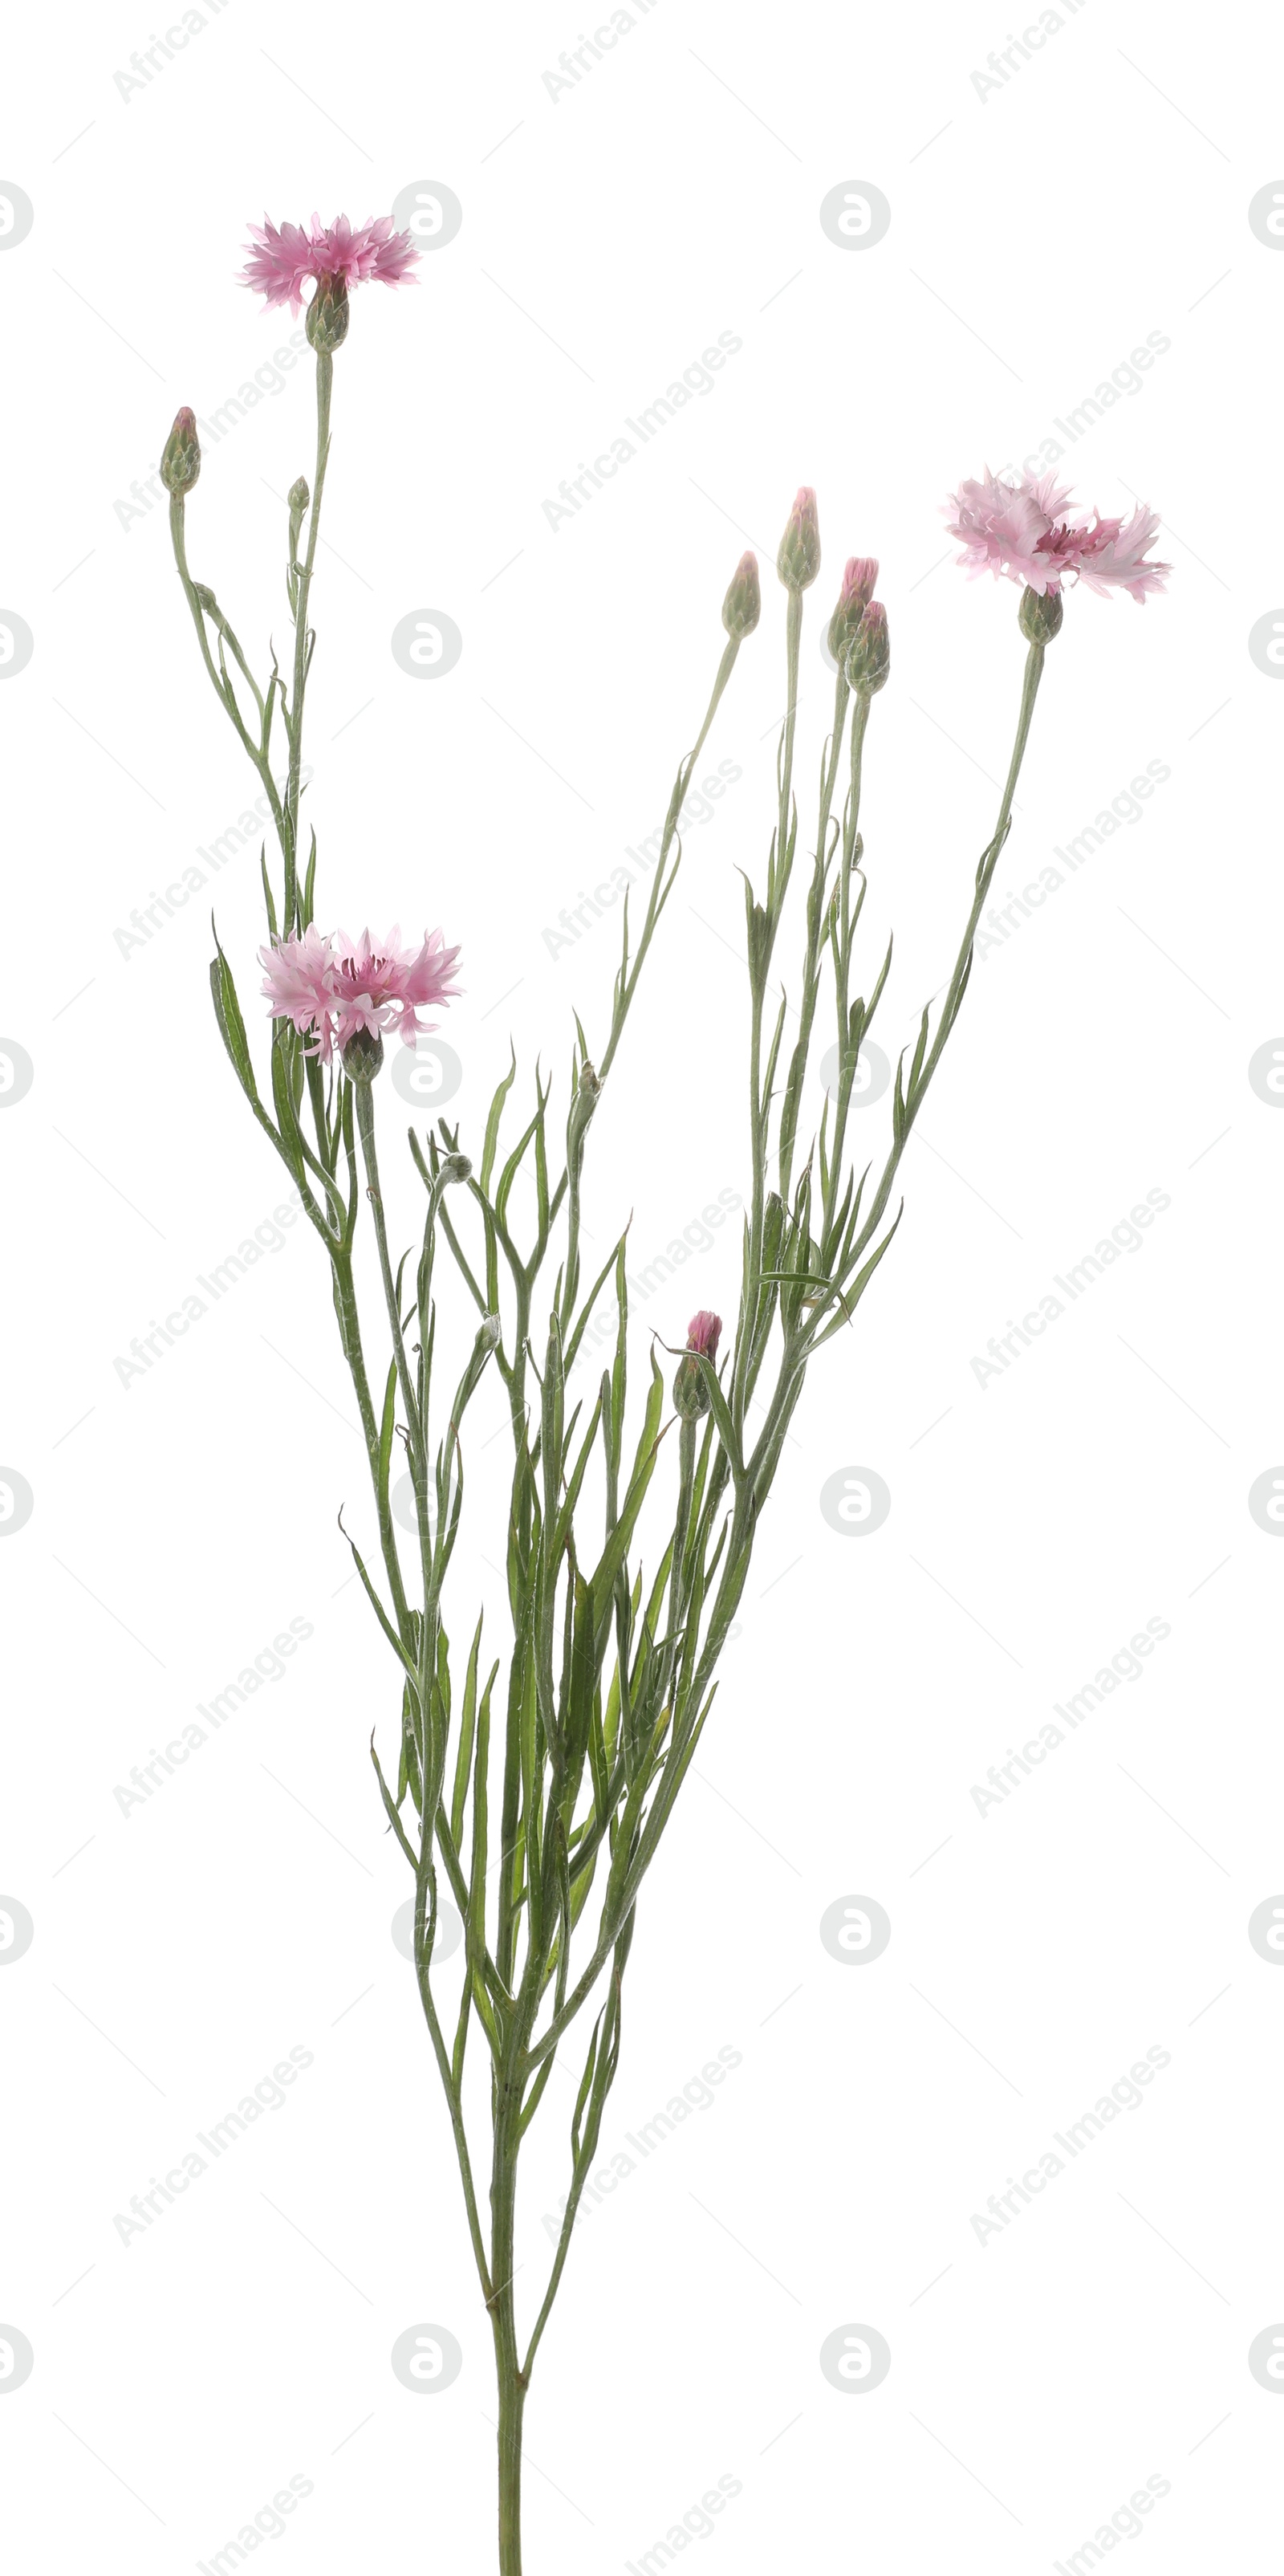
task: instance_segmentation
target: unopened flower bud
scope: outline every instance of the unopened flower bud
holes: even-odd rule
[[[439,1168],[440,1175],[447,1185],[463,1184],[471,1177],[473,1166],[469,1157],[462,1153],[451,1153],[442,1158]]]
[[[676,1373],[672,1391],[675,1410],[683,1421],[696,1421],[709,1410],[709,1396],[698,1360],[702,1355],[715,1364],[722,1326],[720,1317],[709,1310],[700,1310],[691,1320],[688,1330],[687,1356],[683,1358]]]
[[[340,1050],[344,1069],[353,1083],[371,1083],[382,1067],[384,1052],[382,1036],[378,1030],[371,1031],[363,1027],[355,1031]]]
[[[306,479],[300,475],[291,487],[287,497],[290,517],[291,544],[296,544],[302,520],[309,507],[311,495]]]
[[[485,1316],[476,1337],[477,1345],[488,1353],[497,1348],[501,1339],[502,1323],[499,1313],[490,1313]]]
[[[877,581],[879,567],[877,559],[851,558],[846,564],[840,598],[831,619],[827,638],[829,653],[839,669],[843,669],[862,616],[872,599]]]
[[[1063,602],[1059,589],[1041,595],[1027,586],[1023,592],[1018,613],[1020,631],[1029,643],[1042,646],[1057,636],[1063,621]]]
[[[790,591],[801,592],[815,580],[820,566],[820,544],[815,491],[810,487],[800,487],[778,551],[777,568],[779,579]]]
[[[872,695],[884,686],[889,674],[890,652],[886,610],[880,602],[872,600],[863,612],[847,657],[846,674],[849,686],[854,693]]]
[[[346,278],[323,275],[318,279],[314,295],[306,310],[305,326],[308,343],[318,353],[330,353],[340,347],[347,336],[350,315]]]
[[[194,413],[189,406],[183,406],[177,413],[160,462],[160,477],[170,495],[183,495],[194,486],[199,476],[201,465],[201,454]]]
[[[602,1083],[592,1063],[586,1059],[581,1066],[578,1079],[578,1090],[595,1102],[602,1092]]]
[[[760,619],[761,601],[758,566],[755,554],[749,550],[741,558],[725,597],[722,609],[722,622],[729,637],[737,642],[754,631]]]

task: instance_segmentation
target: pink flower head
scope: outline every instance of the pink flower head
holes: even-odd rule
[[[458,988],[451,978],[460,949],[446,947],[440,930],[426,934],[418,951],[399,949],[400,926],[394,926],[387,940],[373,945],[367,929],[355,943],[343,932],[326,939],[311,925],[305,932],[258,951],[266,971],[263,987],[274,1017],[288,1017],[298,1033],[315,1041],[308,1050],[325,1064],[361,1030],[372,1037],[396,1030],[408,1047],[436,1023],[421,1021],[419,1013],[445,1002]]]
[[[840,595],[829,624],[827,639],[830,656],[841,672],[863,615],[872,600],[877,581],[879,567],[876,559],[852,557],[846,563]]]
[[[797,492],[780,546],[777,559],[778,577],[787,588],[799,593],[815,580],[820,564],[820,542],[815,488],[803,486]]]
[[[436,1024],[420,1021],[419,1012],[443,1003],[460,988],[452,981],[452,972],[461,950],[446,947],[440,929],[425,935],[419,951],[399,949],[400,927],[394,925],[386,940],[373,947],[367,929],[355,943],[341,930],[335,939],[332,978],[337,1041],[341,1047],[361,1028],[373,1035],[396,1030],[409,1048],[414,1046],[417,1036]]]
[[[877,585],[879,566],[877,558],[851,558],[846,562],[839,606],[850,613],[854,610],[854,622],[858,622],[861,615],[871,602]]]
[[[394,232],[390,217],[379,217],[355,229],[344,214],[326,227],[314,212],[309,231],[288,222],[277,228],[266,217],[263,226],[251,225],[250,260],[240,281],[263,292],[268,307],[288,304],[296,315],[302,307],[302,286],[308,279],[346,287],[373,279],[394,285],[401,283],[420,254],[409,231]]]
[[[309,1051],[319,1053],[323,1062],[329,1062],[332,1048],[331,946],[312,925],[302,934],[260,949],[259,955],[266,971],[262,990],[271,1002],[272,1016],[288,1018],[299,1035],[314,1034],[320,1044]]]
[[[1141,604],[1151,590],[1162,590],[1172,566],[1147,560],[1145,554],[1158,532],[1158,516],[1141,504],[1127,522],[1094,514],[1092,525],[1072,523],[1065,514],[1071,493],[1051,475],[1006,482],[987,471],[981,480],[965,481],[944,510],[952,534],[963,544],[959,560],[974,577],[986,571],[1019,582],[1040,595],[1057,594],[1069,576],[1102,593],[1120,587]]]
[[[710,1310],[699,1310],[689,1323],[687,1350],[709,1358],[711,1362],[715,1361],[722,1327],[722,1319]]]

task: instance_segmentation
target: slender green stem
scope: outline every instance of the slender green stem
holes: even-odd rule
[[[792,861],[792,775],[797,706],[802,610],[802,591],[789,589],[786,628],[787,704],[779,766],[779,802],[776,838],[769,865],[766,909],[748,900],[751,1003],[750,1068],[751,1194],[748,1242],[729,1408],[738,1438],[742,1438],[751,1354],[757,1331],[763,1248],[770,1100],[762,1097],[762,1020],[771,955]]]
[[[790,1066],[782,1112],[779,1151],[779,1195],[788,1203],[797,1126],[820,982],[820,960],[824,926],[830,820],[850,689],[841,668],[836,679],[834,715],[827,756],[824,763],[812,885],[808,896],[807,931],[800,1009],[800,1026]]]
[[[289,836],[282,934],[288,936],[300,920],[297,877],[299,842],[298,824],[302,755],[304,702],[310,655],[308,613],[329,449],[333,362],[331,351],[316,351],[317,451],[306,552],[298,571],[294,625],[293,687],[286,717],[290,753],[286,800],[286,817]]]

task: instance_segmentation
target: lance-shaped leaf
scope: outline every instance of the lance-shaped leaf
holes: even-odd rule
[[[254,1104],[259,1105],[257,1088],[242,1014],[231,969],[214,930],[217,954],[210,966],[211,989],[216,1018],[227,1053],[243,1089]]]

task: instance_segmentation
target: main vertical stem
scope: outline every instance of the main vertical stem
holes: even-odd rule
[[[511,2373],[501,2363],[498,2381],[498,2448],[499,2576],[522,2576],[521,2521],[521,2482],[522,2426],[525,2390],[517,2380],[515,2364]]]
[[[497,2072],[491,2200],[492,2212],[492,2295],[489,2301],[495,2345],[498,2400],[498,2511],[500,2576],[521,2576],[521,2474],[523,2413],[526,2388],[518,2356],[513,2279],[517,2154],[520,2132],[521,2095],[507,2066]]]

